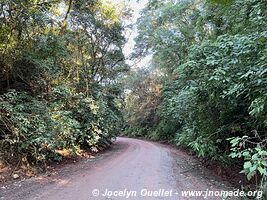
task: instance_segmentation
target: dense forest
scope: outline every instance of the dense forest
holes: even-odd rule
[[[226,165],[235,165],[240,167],[249,180],[261,177],[257,183],[260,188],[266,187],[267,165],[267,23],[267,0],[149,0],[137,22],[138,35],[135,40],[136,44],[130,59],[138,60],[148,56],[152,57],[151,64],[136,68],[128,66],[123,50],[126,41],[125,34],[125,19],[130,18],[131,12],[126,5],[102,0],[0,0],[0,161],[6,164],[15,163],[26,166],[41,165],[50,160],[59,161],[63,158],[59,150],[65,150],[74,155],[82,149],[98,151],[110,145],[117,135],[123,135],[165,141],[190,150],[197,156],[218,161]]]
[[[25,0],[21,1],[5,0],[0,3],[0,82],[0,156],[7,163],[17,160],[22,160],[26,165],[37,164],[49,159],[60,161],[61,157],[56,151],[66,149],[75,154],[80,148],[89,148],[94,152],[111,144],[111,140],[120,131],[122,120],[122,115],[120,111],[122,104],[121,94],[123,89],[118,81],[118,77],[122,76],[129,68],[125,63],[122,47],[125,42],[122,19],[127,16],[126,12],[116,10],[115,6],[98,0],[89,1],[85,0],[48,1],[38,0]]]
[[[258,185],[263,186],[266,179],[267,155],[266,147],[267,139],[266,135],[267,125],[267,1],[261,0],[203,1],[196,0],[186,1],[168,1],[150,0],[137,23],[139,35],[136,39],[136,48],[133,57],[137,58],[148,55],[152,55],[152,64],[140,69],[132,70],[127,82],[126,87],[128,94],[126,98],[125,113],[127,124],[126,134],[135,137],[143,137],[156,140],[170,141],[178,146],[189,149],[201,158],[217,160],[228,165],[240,166],[248,179],[263,177]]]

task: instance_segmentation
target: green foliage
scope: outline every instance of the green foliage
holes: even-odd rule
[[[253,148],[246,148],[246,142],[250,142],[248,136],[243,136],[242,138],[238,137],[236,138],[232,138],[230,142],[231,144],[232,149],[232,153],[229,155],[233,158],[244,158],[245,162],[243,166],[244,170],[242,172],[248,175],[246,176],[249,180],[258,173],[264,177],[262,178],[266,178],[267,174],[267,164],[266,160],[267,152],[265,147],[265,143],[264,145],[263,142],[258,143],[258,146],[257,146]]]
[[[179,145],[190,149],[199,156],[223,161],[227,163],[242,163],[244,158],[245,164],[241,164],[250,179],[258,173],[265,181],[265,156],[259,154],[265,154],[266,148],[263,144],[259,147],[259,140],[266,141],[267,93],[267,49],[266,45],[267,39],[266,27],[267,23],[267,1],[256,0],[214,1],[187,1],[179,2],[150,0],[138,22],[139,35],[136,39],[136,57],[142,56],[148,53],[153,53],[153,66],[163,74],[161,84],[163,85],[159,104],[156,106],[158,121],[147,126],[144,134],[149,138],[153,137],[159,139],[167,138]],[[250,145],[235,149],[226,138],[240,138],[244,136],[252,137]],[[138,113],[137,108],[146,101],[141,101],[132,108],[133,112]],[[231,155],[240,159],[232,160],[227,156],[233,151]],[[136,122],[135,127],[140,127],[143,121]]]
[[[267,153],[266,144],[267,140],[265,139],[261,139],[261,138],[256,132],[255,137],[242,136],[244,137],[237,137],[229,138],[231,145],[232,149],[231,147],[232,154],[231,152],[230,157],[235,158],[241,158],[244,160],[243,169],[241,172],[246,174],[248,180],[252,179],[254,176],[257,181],[257,177],[259,174],[262,178],[260,182],[259,183],[255,182],[258,184],[259,189],[263,191],[265,196],[267,195],[266,183],[267,173]]]
[[[124,114],[125,120],[127,124],[125,128],[125,134],[129,136],[142,137],[150,137],[150,133],[154,131],[154,138],[157,138],[158,133],[155,131],[155,127],[158,122],[157,112],[157,108],[161,101],[160,97],[161,93],[161,89],[160,74],[155,73],[151,74],[145,69],[140,69],[136,71],[130,71],[129,76],[125,80],[125,87],[127,91],[126,93],[125,102]]]
[[[27,160],[31,163],[43,162],[49,159],[60,159],[59,150],[67,150],[76,153],[82,148],[87,148],[93,151],[97,151],[108,146],[116,135],[120,133],[123,122],[121,111],[121,92],[119,78],[128,70],[122,51],[125,40],[123,33],[122,18],[124,17],[116,7],[101,0],[91,1],[40,1],[36,0],[14,1],[7,0],[0,3],[0,120],[0,159],[11,161],[18,159]]]
[[[1,152],[9,159],[15,158],[19,156],[25,157],[29,159],[29,162],[33,158],[35,158],[31,161],[41,161],[45,159],[50,156],[53,152],[54,148],[51,146],[56,146],[55,133],[53,129],[54,124],[51,117],[51,114],[45,102],[36,99],[29,95],[25,93],[19,93],[12,91],[1,96],[0,100],[0,109],[1,113],[0,117],[1,139]]]

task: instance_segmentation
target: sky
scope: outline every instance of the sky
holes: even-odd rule
[[[124,3],[129,6],[132,10],[132,17],[124,23],[129,24],[135,24],[140,15],[141,10],[143,9],[148,1],[149,0],[115,0],[113,1],[116,5],[116,1],[118,3]],[[124,54],[126,57],[127,58],[134,50],[134,44],[135,46],[134,38],[137,37],[138,33],[135,25],[133,28],[129,29],[127,29],[125,35],[126,33],[127,42],[123,49]],[[147,56],[138,61],[137,63],[132,60],[127,59],[126,62],[133,68],[140,68],[149,64],[151,60],[151,56]]]
[[[134,26],[130,29],[126,29],[125,34],[127,41],[123,49],[123,52],[126,58],[126,63],[130,65],[132,69],[133,68],[140,68],[149,65],[150,62],[152,58],[152,56],[147,56],[137,61],[135,61],[128,59],[131,54],[134,50],[135,43],[133,38],[137,37],[138,33],[136,26]],[[109,2],[120,7],[122,5],[127,5],[132,11],[132,17],[129,19],[123,22],[127,25],[131,24],[135,24],[140,16],[140,13],[145,6],[147,4],[148,0],[102,0],[108,2],[109,4]],[[62,16],[62,18],[64,18],[66,7],[64,3],[61,3],[59,7],[59,11]]]

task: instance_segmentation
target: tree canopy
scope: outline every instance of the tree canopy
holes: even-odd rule
[[[30,163],[41,162],[50,159],[61,159],[56,150],[69,149],[74,153],[81,148],[89,148],[96,151],[110,144],[112,138],[121,131],[122,116],[120,110],[122,103],[121,95],[122,89],[119,79],[129,68],[125,63],[125,59],[122,50],[125,40],[123,33],[124,29],[122,21],[127,14],[123,7],[119,8],[107,1],[96,0],[88,1],[84,0],[48,1],[38,0],[4,1],[0,2],[0,96],[0,155],[8,162],[18,158]]]
[[[228,165],[234,164],[243,168],[242,172],[250,179],[261,177],[260,188],[266,188],[267,166],[266,132],[267,124],[267,0],[149,0],[137,22],[138,35],[135,39],[136,43],[132,59],[141,59],[148,55],[152,55],[151,65],[140,68],[130,68],[127,64],[123,49],[126,42],[124,19],[130,16],[128,7],[106,0],[0,0],[0,159],[10,164],[17,160],[27,165],[43,163],[49,160],[62,160],[60,150],[66,150],[74,154],[83,149],[97,151],[110,145],[113,139],[120,134],[170,142],[190,150],[199,157],[216,160]]]
[[[219,160],[227,164],[234,163],[243,167],[243,171],[249,179],[258,175],[262,176],[262,182],[266,179],[266,164],[267,92],[267,34],[266,30],[267,24],[267,2],[259,0],[203,1],[194,0],[186,1],[168,1],[149,0],[140,17],[137,24],[139,33],[137,38],[134,56],[138,58],[149,54],[153,55],[150,71],[146,77],[135,79],[140,83],[134,85],[146,85],[137,91],[133,88],[126,101],[127,109],[131,114],[128,120],[130,130],[127,134],[162,140],[168,140],[176,144],[190,149],[197,155],[204,158]],[[159,84],[160,94],[156,96],[153,89],[155,80]],[[134,100],[137,102],[135,108],[132,108]],[[149,91],[144,95],[144,90]],[[151,95],[155,97],[151,101]]]

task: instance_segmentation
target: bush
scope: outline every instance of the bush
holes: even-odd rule
[[[4,156],[5,159],[15,159],[24,157],[30,162],[36,162],[44,160],[54,154],[55,146],[57,146],[55,138],[56,134],[54,128],[55,122],[52,120],[52,116],[47,105],[44,101],[38,100],[26,93],[21,93],[13,91],[12,91],[0,96],[0,120],[1,138],[0,142],[1,148],[1,152]]]
[[[68,149],[74,154],[81,148],[87,148],[93,151],[97,151],[110,145],[115,136],[120,132],[122,125],[122,119],[115,104],[112,109],[104,100],[94,100],[93,97],[86,97],[81,93],[72,93],[67,87],[55,87],[50,97],[50,106],[46,101],[38,99],[24,92],[11,91],[0,96],[0,128],[1,132],[0,139],[1,155],[7,162],[18,159],[25,159],[31,164],[42,162],[49,159],[60,159],[60,155],[56,154],[57,150]]]

